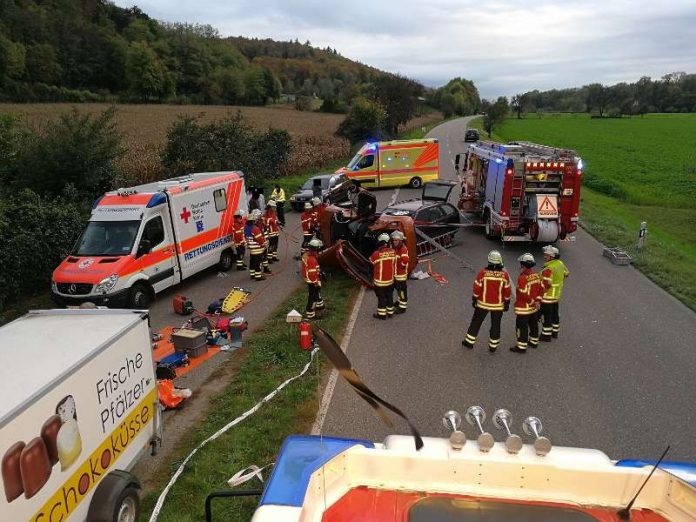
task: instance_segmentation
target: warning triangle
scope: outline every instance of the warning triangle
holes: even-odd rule
[[[547,196],[546,195],[540,206],[539,207],[540,212],[547,213],[556,213],[557,209],[552,200]]]

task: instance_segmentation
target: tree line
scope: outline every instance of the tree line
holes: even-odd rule
[[[609,86],[594,83],[577,88],[543,91],[535,90],[515,95],[511,99],[511,108],[518,118],[527,112],[586,112],[601,117],[616,117],[638,115],[655,112],[666,113],[687,112],[696,112],[696,74],[688,74],[684,72],[673,72],[656,79],[644,76],[634,83],[624,82]]]
[[[334,48],[319,49],[312,47],[310,42],[286,42],[241,38],[222,38],[214,28],[208,25],[173,24],[156,21],[136,7],[120,8],[105,0],[53,0],[49,2],[37,0],[0,0],[0,101],[61,101],[78,102],[101,101],[260,105],[279,99],[282,93],[324,99],[324,110],[345,112],[355,98],[364,95],[369,83],[387,73],[341,57]]]

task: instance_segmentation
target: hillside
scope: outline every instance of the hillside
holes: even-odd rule
[[[161,102],[236,105],[264,105],[270,100],[278,100],[283,93],[323,98],[327,111],[344,110],[353,98],[368,91],[370,82],[386,73],[340,56],[335,50],[313,48],[310,43],[286,42],[241,38],[221,38],[215,28],[206,25],[172,24],[156,21],[136,7],[123,9],[105,0],[0,1],[0,101],[37,102]]]

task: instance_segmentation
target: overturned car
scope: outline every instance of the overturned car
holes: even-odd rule
[[[327,196],[328,204],[319,215],[321,239],[326,247],[319,256],[322,267],[341,268],[360,283],[368,287],[373,287],[372,268],[369,257],[377,248],[377,236],[399,230],[405,235],[405,243],[409,252],[409,274],[415,267],[419,258],[451,245],[460,223],[460,215],[456,208],[447,202],[455,183],[442,181],[425,183],[421,198],[408,200],[391,205],[381,212],[377,212],[377,202],[374,194],[349,181],[334,188]]]

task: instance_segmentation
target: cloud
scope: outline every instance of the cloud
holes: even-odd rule
[[[387,71],[400,73],[416,79],[429,86],[438,86],[459,75],[473,80],[485,98],[538,89],[565,88],[597,82],[607,84],[623,81],[635,81],[641,76],[659,77],[672,71],[696,72],[696,54],[692,34],[696,19],[696,2],[685,0],[658,2],[643,0],[538,0],[532,5],[527,0],[431,0],[427,1],[397,0],[337,2],[333,3],[317,0],[236,0],[230,3],[219,0],[142,0],[137,5],[147,14],[160,20],[209,24],[217,28],[222,35],[309,41],[315,46],[336,48],[344,56]],[[132,2],[117,0],[117,5],[130,6]]]

